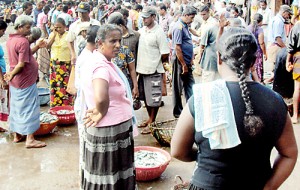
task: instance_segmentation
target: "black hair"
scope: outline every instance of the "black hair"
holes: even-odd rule
[[[163,10],[167,11],[167,8],[165,4],[164,3],[160,3],[159,6],[160,9]]]
[[[114,10],[116,11],[121,9],[121,5],[116,5]]]
[[[49,12],[50,10],[50,6],[46,5],[47,6],[44,6],[43,10],[44,12],[47,11]]]
[[[233,10],[235,12],[239,14],[239,11],[237,7],[232,7],[231,10]]]
[[[209,7],[206,5],[204,5],[199,8],[199,12],[205,12],[203,11],[208,12],[209,12]]]
[[[143,6],[139,4],[136,4],[133,9],[136,10],[142,10],[143,8]]]
[[[123,15],[127,17],[129,17],[129,11],[126,9],[123,8],[118,11]]]
[[[65,7],[64,5],[62,11],[65,13],[67,13],[69,8],[68,7],[66,4]]]
[[[258,2],[262,3],[265,3],[267,6],[267,1],[265,0],[261,0]]]
[[[252,33],[255,34],[257,28],[259,23],[262,22],[263,18],[263,16],[261,14],[257,13],[253,16],[253,22],[252,20],[253,26],[253,28]]]
[[[197,13],[197,11],[195,7],[191,6],[186,6],[186,7],[183,11],[182,13],[183,17],[185,15],[196,15]]]
[[[24,10],[25,10],[29,7],[33,5],[31,2],[27,1],[25,2],[24,2],[22,7],[23,9]]]
[[[66,26],[65,20],[62,18],[57,18],[55,22],[56,23],[60,23],[64,26]]]
[[[115,12],[111,14],[108,18],[108,19],[107,23],[110,24],[114,24],[119,26],[120,25],[125,26],[126,28],[126,26],[123,16],[120,12]]]
[[[86,39],[88,43],[95,43],[96,37],[97,37],[97,33],[100,27],[101,26],[95,25],[93,25],[89,27],[87,31],[87,34]]]
[[[250,94],[246,81],[246,75],[250,68],[254,63],[256,59],[257,43],[255,38],[251,32],[245,29],[236,27],[232,27],[225,31],[218,41],[223,42],[218,44],[218,51],[220,55],[222,62],[230,67],[230,69],[234,71],[239,79],[239,85],[241,90],[241,94],[244,101],[246,110],[244,117],[244,125],[245,129],[250,136],[253,137],[259,134],[264,125],[260,117],[256,115],[251,101]]]
[[[5,21],[1,20],[0,21],[0,30],[6,30],[7,28],[7,23]]]

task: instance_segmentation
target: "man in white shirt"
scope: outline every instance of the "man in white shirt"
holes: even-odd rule
[[[81,36],[83,35],[78,35],[79,33],[80,27],[81,29],[83,24],[84,25],[88,23],[91,25],[99,25],[100,27],[100,22],[94,19],[89,18],[90,6],[87,2],[81,2],[78,6],[77,10],[79,17],[79,19],[70,25],[70,28],[68,33],[67,38],[71,52],[71,62],[73,66],[76,62],[76,59],[78,55],[79,49],[79,45],[82,41],[86,40]]]
[[[139,75],[139,79],[138,83],[139,87],[139,98],[144,101],[149,116],[148,120],[138,126],[141,127],[145,127],[141,133],[144,134],[149,134],[150,130],[148,126],[155,121],[159,108],[161,104],[162,94],[162,84],[163,80],[162,76],[165,71],[162,63],[168,60],[168,55],[170,51],[169,46],[168,48],[167,38],[162,29],[155,21],[157,14],[155,8],[151,7],[147,7],[141,12],[141,16],[143,19],[144,27],[139,30],[140,36],[139,41],[137,61],[137,66],[136,70]]]
[[[58,15],[58,18],[63,18],[67,27],[69,27],[72,22],[72,17],[67,13],[68,11],[68,7],[66,4],[64,7],[63,5],[62,13]]]
[[[264,32],[264,40],[266,45],[268,42],[268,26],[270,21],[273,17],[273,12],[272,14],[271,8],[270,10],[267,6],[267,4],[266,0],[260,0],[260,8],[257,13],[261,14],[263,17],[262,26],[261,26]]]

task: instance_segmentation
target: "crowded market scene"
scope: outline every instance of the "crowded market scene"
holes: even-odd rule
[[[300,167],[298,159],[298,148],[300,137],[299,103],[300,99],[300,0],[81,0],[1,0],[0,5],[0,166],[0,190],[71,190],[75,189],[90,190],[287,190],[300,190]]]

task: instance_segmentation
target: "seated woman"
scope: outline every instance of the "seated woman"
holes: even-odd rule
[[[250,81],[249,71],[256,58],[257,44],[254,36],[245,29],[232,27],[225,31],[219,40],[218,49],[218,70],[223,80],[219,80],[206,84],[196,84],[193,89],[194,95],[185,107],[178,121],[171,143],[171,155],[183,161],[198,161],[189,189],[195,190],[212,189],[224,189],[233,190],[240,189],[247,190],[278,189],[291,173],[297,160],[297,147],[290,117],[287,111],[287,107],[280,95],[256,82]],[[270,154],[274,146],[278,150],[278,156],[272,167],[270,163]],[[198,148],[192,148],[195,142]]]

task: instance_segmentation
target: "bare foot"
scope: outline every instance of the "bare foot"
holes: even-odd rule
[[[293,124],[297,124],[298,122],[298,118],[292,117],[291,120]]]
[[[25,141],[26,137],[26,135],[22,135],[17,133],[14,133],[14,138],[13,142],[15,143],[19,143],[20,142]]]
[[[41,148],[46,146],[46,143],[45,143],[41,141],[33,140],[29,142],[27,140],[26,144],[26,148]]]

